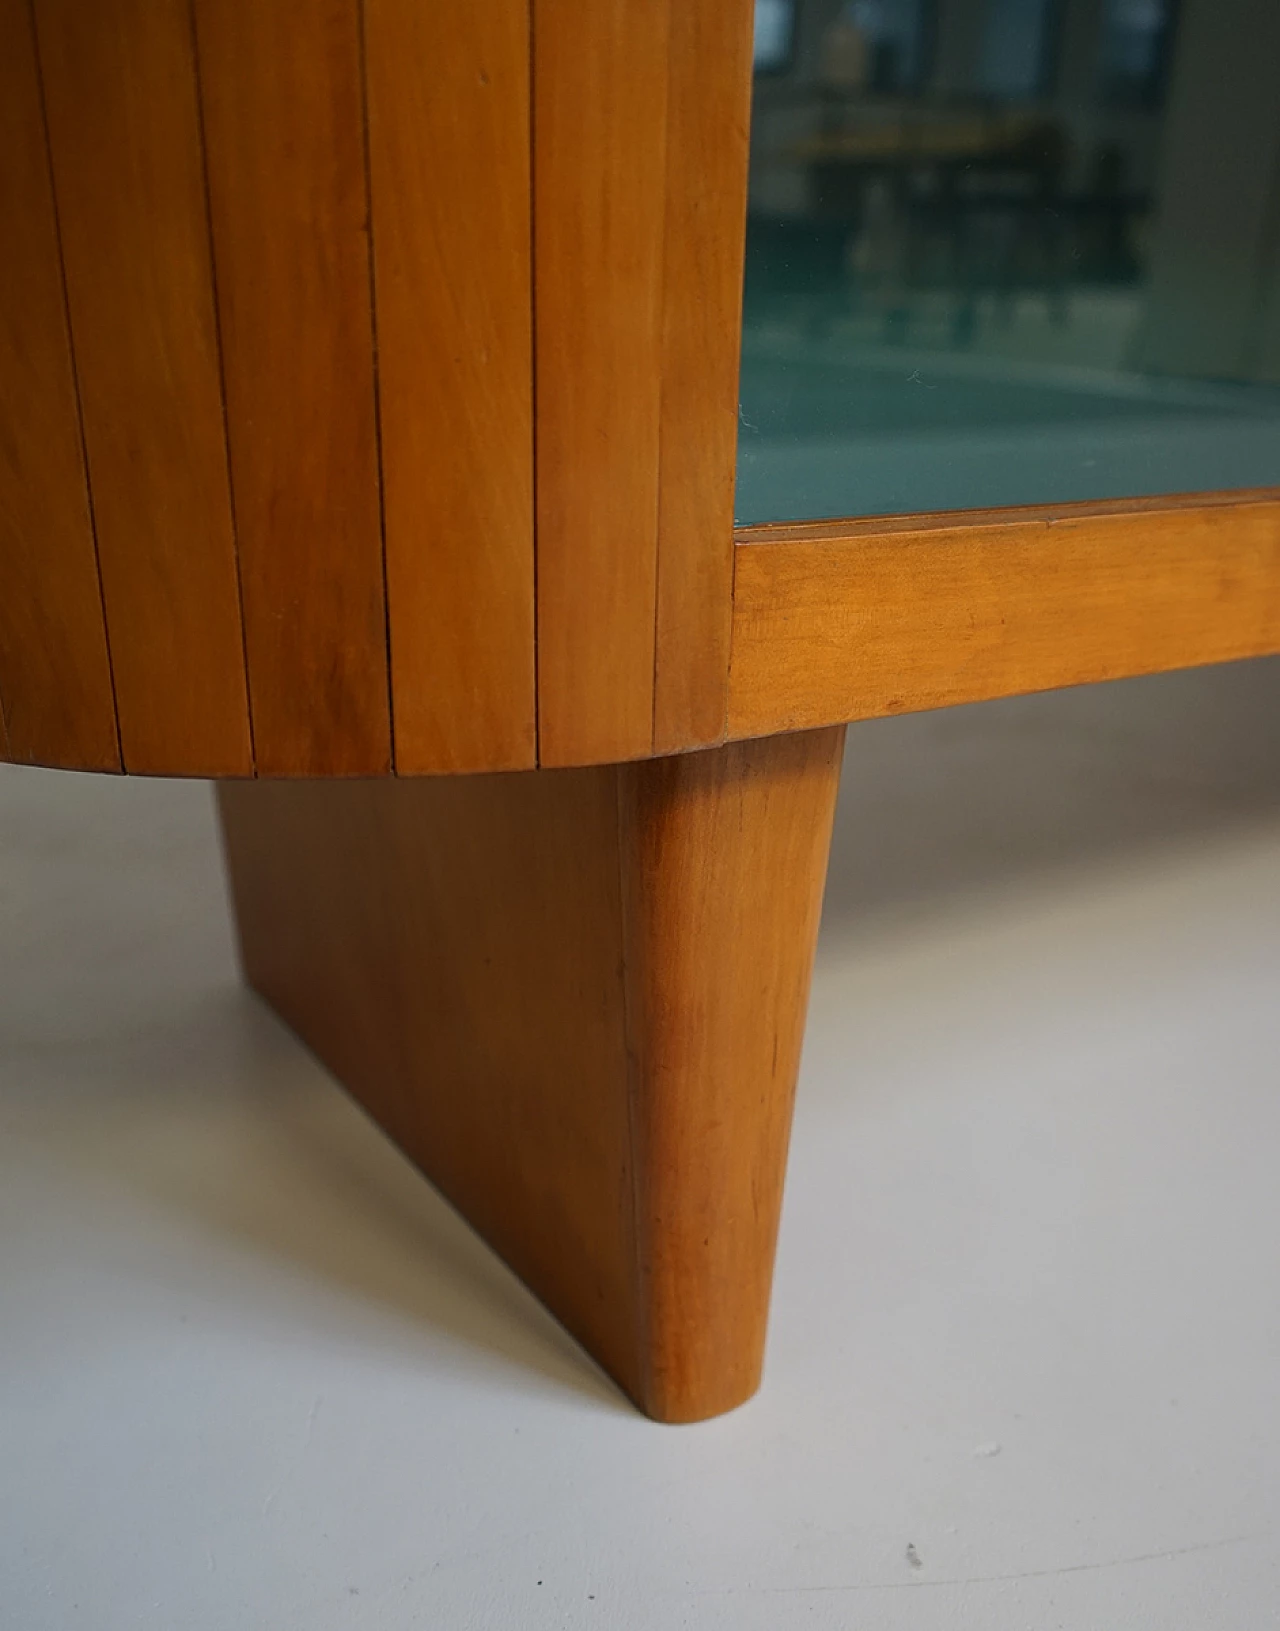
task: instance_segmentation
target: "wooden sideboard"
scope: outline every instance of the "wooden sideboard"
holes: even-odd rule
[[[737,1405],[758,1385],[786,1145],[843,737],[851,719],[1280,650],[1280,491],[1258,491],[734,530],[733,499],[751,71],[750,0],[470,0],[464,7],[381,0],[0,0],[0,390],[0,759],[71,769],[217,778],[247,977],[649,1413],[688,1420]]]

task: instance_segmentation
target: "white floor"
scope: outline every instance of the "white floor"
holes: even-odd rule
[[[0,1625],[7,1631],[258,1631],[428,1628],[902,1628],[1260,1631],[1280,1617],[1280,664],[1255,664],[854,728],[801,1084],[765,1390],[743,1411],[698,1428],[660,1429],[638,1417],[266,1013],[236,987],[207,788],[8,770],[0,778]]]

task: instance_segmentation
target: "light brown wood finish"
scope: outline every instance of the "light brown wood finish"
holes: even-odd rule
[[[35,8],[68,292],[125,769],[175,774],[248,774],[252,760],[217,347],[190,13],[186,0],[38,0]]]
[[[83,769],[120,769],[110,666],[87,490],[38,72],[28,0],[0,0],[0,218],[5,224],[0,256],[0,692],[7,731],[6,757]]]
[[[662,753],[720,740],[724,735],[730,643],[733,564],[732,524],[738,415],[737,406],[751,79],[752,6],[749,0],[707,0],[672,7],[667,137],[656,647],[653,752]]]
[[[647,1412],[667,1421],[698,1419],[740,1404],[758,1384],[790,1115],[843,739],[839,728],[631,765],[447,780],[224,784],[219,793],[247,976]]]
[[[375,414],[365,152],[358,0],[195,0],[199,77],[204,124],[223,367],[256,762],[261,774],[381,774],[391,767],[389,682]]]
[[[625,970],[630,1053],[633,1059],[632,1122],[646,1410],[664,1420],[686,1420],[731,1408],[758,1387],[788,1141],[845,733],[840,727],[621,766]]]
[[[460,7],[412,0],[364,0],[384,495],[397,767],[406,773],[532,766],[535,760],[532,341],[529,0],[470,0]]]
[[[538,636],[540,761],[549,766],[638,758],[652,751],[661,394],[669,0],[603,0],[586,8],[572,0],[534,0],[535,328],[536,332]]]
[[[737,548],[729,732],[740,737],[935,707],[1280,651],[1280,493],[1262,492],[881,520],[744,530]]]

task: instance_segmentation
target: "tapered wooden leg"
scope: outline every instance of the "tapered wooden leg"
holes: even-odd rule
[[[648,1414],[674,1422],[713,1416],[749,1398],[759,1380],[785,1157],[843,739],[838,727],[620,766],[419,780],[224,782],[219,793],[246,976]]]

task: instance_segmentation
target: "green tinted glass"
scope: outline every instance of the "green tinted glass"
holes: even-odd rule
[[[751,522],[1117,497],[1280,484],[1280,0],[758,0],[736,513]]]

